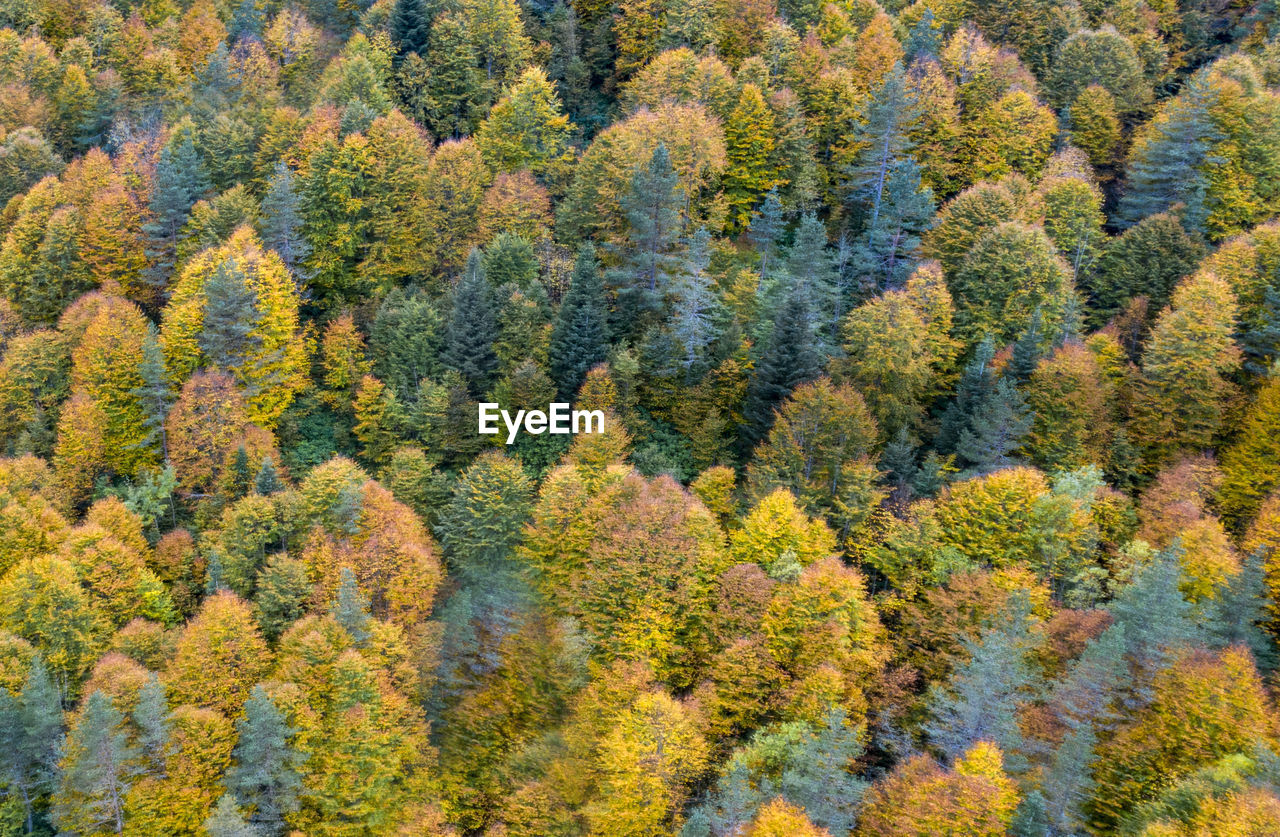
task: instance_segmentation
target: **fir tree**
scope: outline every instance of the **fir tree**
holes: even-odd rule
[[[424,0],[396,0],[391,12],[389,26],[392,43],[396,50],[397,62],[413,52],[425,58],[428,54],[428,46],[430,34],[431,14]]]
[[[280,479],[273,458],[269,455],[264,457],[254,481],[255,492],[264,496],[270,496],[284,489],[284,484]]]
[[[715,322],[720,303],[711,288],[710,278],[706,274],[709,258],[710,236],[704,226],[691,239],[685,270],[673,285],[674,297],[671,318],[671,331],[682,352],[680,364],[688,373],[707,362],[705,351],[718,335]]]
[[[975,350],[973,358],[966,366],[957,387],[955,396],[948,404],[941,419],[939,431],[934,444],[942,452],[953,452],[958,444],[962,433],[971,426],[972,418],[995,386],[995,377],[990,365],[994,355],[994,343],[986,338]]]
[[[1187,229],[1203,233],[1209,211],[1207,205],[1209,183],[1205,168],[1214,144],[1222,138],[1215,127],[1209,109],[1217,98],[1207,73],[1193,75],[1180,95],[1165,109],[1164,118],[1153,122],[1149,134],[1136,150],[1129,167],[1126,187],[1119,208],[1119,216],[1130,225],[1181,204],[1181,217]]]
[[[1014,462],[1011,454],[1020,448],[1023,440],[1030,431],[1033,418],[1026,409],[1024,398],[1010,379],[1002,377],[991,391],[976,404],[968,426],[961,431],[955,450],[959,461],[968,465],[969,473],[984,473],[1008,466]]]
[[[94,691],[87,699],[80,717],[68,737],[61,784],[53,803],[53,821],[62,832],[81,834],[109,831],[122,834],[124,827],[124,800],[135,776],[136,751],[128,742],[121,715],[104,692]]]
[[[490,291],[482,268],[480,251],[473,250],[454,293],[453,309],[446,338],[445,363],[463,377],[472,396],[479,397],[492,385],[498,362],[493,345],[496,323]]]
[[[812,822],[833,834],[846,834],[852,829],[867,783],[854,775],[851,770],[865,749],[861,728],[851,724],[843,710],[834,709],[827,712],[812,735],[804,740],[797,752],[791,755],[788,765],[779,778],[778,788],[787,799],[803,808]]]
[[[138,702],[132,714],[132,719],[138,730],[136,744],[146,765],[145,773],[159,777],[164,775],[165,763],[168,755],[169,733],[168,706],[164,688],[156,676],[152,673],[139,691]]]
[[[348,567],[342,567],[339,586],[331,610],[331,614],[337,622],[343,626],[357,646],[361,646],[369,639],[368,625],[370,618],[368,597],[361,591],[353,571]]]
[[[1253,321],[1243,331],[1239,338],[1244,357],[1243,366],[1246,371],[1254,375],[1263,376],[1271,373],[1280,355],[1280,290],[1269,284],[1265,287],[1263,301],[1259,310],[1251,317]]]
[[[963,642],[969,660],[954,672],[945,687],[934,686],[930,692],[929,702],[931,719],[926,726],[930,741],[950,760],[955,760],[980,741],[994,742],[1006,756],[1006,765],[1022,748],[1022,739],[1016,710],[1028,696],[1036,678],[1027,658],[1032,642],[1029,600],[1024,593],[1014,593],[1004,613],[976,639]]]
[[[204,829],[210,837],[263,837],[263,832],[246,822],[230,794],[224,794],[203,824]]]
[[[627,271],[632,274],[634,284],[653,295],[676,267],[672,250],[678,239],[682,196],[678,176],[672,167],[666,145],[660,142],[647,163],[638,167],[632,177],[629,190],[621,199],[621,207],[627,220],[631,252],[627,254]]]
[[[931,226],[935,208],[932,190],[921,184],[921,167],[908,156],[889,162],[874,205],[874,211],[853,253],[853,266],[863,278],[862,284],[871,291],[898,287],[907,279],[918,264],[921,251],[921,234]]]
[[[228,260],[218,265],[203,287],[206,300],[203,318],[203,328],[197,339],[201,350],[213,365],[228,371],[240,370],[258,342],[254,329],[258,317],[256,293],[248,286],[245,274],[234,261]]]
[[[311,247],[303,233],[303,219],[301,209],[301,198],[297,190],[293,171],[283,162],[278,162],[262,200],[260,214],[260,226],[263,246],[275,251],[290,271],[297,274],[310,256]]]
[[[150,263],[145,278],[154,289],[163,290],[166,286],[173,268],[183,227],[187,222],[192,207],[210,188],[209,180],[189,132],[184,131],[161,150],[156,168],[155,181],[149,204],[151,219],[142,227],[148,238],[147,255]]]
[[[570,285],[558,311],[549,346],[550,372],[562,398],[571,398],[577,393],[589,369],[605,360],[607,351],[607,314],[603,286],[596,261],[594,248],[588,242],[579,249]]]
[[[1028,381],[1041,360],[1042,322],[1041,308],[1037,308],[1023,333],[1015,343],[1006,373],[1015,383],[1021,385]]]
[[[775,318],[773,329],[764,352],[751,377],[744,406],[744,441],[751,447],[766,435],[773,422],[775,409],[799,384],[817,377],[821,368],[821,360],[813,345],[813,329],[807,294],[794,288]]]
[[[760,275],[767,278],[773,266],[774,256],[784,229],[784,222],[782,206],[776,188],[772,188],[765,196],[759,207],[751,219],[746,236],[760,257]]]
[[[298,809],[298,794],[301,788],[300,768],[305,758],[292,744],[295,732],[262,686],[255,685],[245,703],[244,716],[237,721],[238,739],[233,754],[233,765],[227,772],[227,788],[249,813],[249,822],[262,834],[272,837],[286,832],[284,817]]]
[[[1165,664],[1175,650],[1190,643],[1199,637],[1192,610],[1180,589],[1183,578],[1181,563],[1181,545],[1173,545],[1135,567],[1129,584],[1122,588],[1110,605],[1113,624],[1123,628],[1126,655],[1144,671],[1153,672]]]
[[[175,397],[169,381],[163,353],[154,324],[148,321],[147,333],[142,346],[143,355],[137,371],[143,382],[134,392],[145,412],[145,425],[148,431],[145,443],[149,446],[159,443],[162,454],[167,462],[168,454],[166,421]]]
[[[240,4],[236,6],[228,30],[228,39],[233,44],[242,39],[257,39],[261,37],[264,23],[262,11],[258,8],[257,0],[241,0]]]
[[[1235,645],[1241,645],[1250,649],[1260,670],[1270,672],[1276,669],[1276,649],[1274,640],[1262,627],[1269,619],[1268,590],[1262,552],[1256,551],[1245,558],[1240,569],[1214,597],[1208,600],[1209,607],[1206,616],[1206,627],[1213,644],[1223,648]]]
[[[38,657],[33,659],[22,690],[15,695],[0,687],[0,786],[6,796],[17,798],[23,810],[25,834],[34,833],[36,802],[53,791],[58,777],[58,748],[62,718],[59,694],[42,661]]]
[[[786,268],[794,286],[805,295],[818,332],[825,344],[836,345],[839,341],[837,331],[848,301],[840,298],[837,288],[837,271],[832,252],[829,247],[826,227],[814,213],[804,213],[796,227],[792,244],[787,253]],[[769,300],[773,311],[781,300]]]

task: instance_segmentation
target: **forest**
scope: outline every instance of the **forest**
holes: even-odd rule
[[[1280,4],[1265,0],[0,0],[0,835],[205,837],[1275,837],[1280,823]],[[532,412],[557,403],[604,416],[604,432],[480,434],[481,405]]]

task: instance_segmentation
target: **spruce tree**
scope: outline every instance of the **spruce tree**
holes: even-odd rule
[[[137,750],[129,744],[121,715],[104,692],[94,691],[86,700],[81,715],[67,739],[61,784],[53,803],[53,821],[61,832],[79,834],[109,832],[122,833],[124,828],[124,800],[136,775]]]
[[[627,255],[627,270],[632,274],[634,284],[653,294],[663,284],[675,265],[672,249],[678,239],[680,223],[680,207],[683,200],[677,173],[673,169],[665,143],[659,142],[647,163],[638,166],[632,177],[629,189],[621,199],[621,207],[626,218],[631,251]]]
[[[1028,381],[1041,360],[1042,320],[1041,309],[1037,307],[1027,327],[1014,345],[1010,361],[1005,374],[1020,385]]]
[[[952,762],[980,741],[990,741],[1000,747],[1008,765],[1023,748],[1017,713],[1035,683],[1035,674],[1026,657],[1032,646],[1030,602],[1024,592],[1012,594],[1005,609],[979,637],[963,642],[969,660],[956,669],[945,686],[933,686],[929,694],[930,721],[924,725],[931,743]]]
[[[424,0],[396,0],[391,12],[389,27],[392,44],[396,50],[397,63],[412,52],[424,57],[428,56],[428,46],[430,33],[431,13]]]
[[[148,322],[142,349],[143,355],[137,371],[142,380],[142,385],[133,391],[142,406],[145,416],[145,425],[148,431],[145,443],[149,446],[159,443],[163,458],[168,459],[166,424],[169,410],[175,399],[169,380],[162,349],[154,323]]]
[[[249,814],[249,821],[261,834],[272,837],[286,832],[284,816],[298,810],[298,795],[302,785],[299,770],[306,758],[291,743],[295,732],[262,686],[255,685],[245,703],[243,717],[237,721],[238,739],[233,754],[233,764],[227,773],[226,782],[228,790]]]
[[[919,261],[921,253],[921,236],[930,226],[934,217],[935,205],[932,190],[922,184],[920,166],[908,156],[889,162],[874,210],[853,252],[852,265],[862,279],[864,291],[872,292],[901,286],[913,272]]]
[[[203,824],[204,829],[210,837],[263,837],[263,832],[246,822],[230,794],[224,794]]]
[[[248,286],[244,272],[234,261],[228,260],[218,265],[204,285],[206,301],[203,318],[203,328],[198,337],[200,349],[213,365],[232,372],[241,368],[257,342],[254,329],[258,318],[256,293]]]
[[[457,371],[467,384],[469,393],[474,397],[479,397],[491,387],[498,363],[493,344],[496,328],[496,321],[490,290],[483,271],[480,252],[473,249],[455,291],[452,313],[447,332],[444,362],[448,367]]]
[[[209,179],[189,132],[183,131],[162,148],[157,162],[154,185],[149,204],[151,219],[142,227],[148,237],[147,256],[150,262],[145,277],[149,284],[159,291],[165,288],[172,272],[183,227],[187,222],[192,207],[210,188]]]
[[[1032,416],[1026,408],[1025,399],[1008,377],[1002,377],[993,389],[976,404],[969,423],[961,432],[955,448],[958,461],[968,466],[968,472],[976,474],[985,473],[1013,464],[1012,454],[1020,448],[1032,425]]]
[[[844,710],[832,709],[825,714],[811,735],[807,736],[788,760],[788,765],[779,777],[778,788],[788,800],[803,808],[814,824],[833,834],[850,833],[868,783],[856,777],[851,770],[865,749],[861,727],[850,723]]]
[[[963,432],[971,426],[972,417],[995,387],[995,375],[990,365],[994,355],[994,343],[986,338],[975,350],[973,357],[966,366],[956,389],[955,395],[948,404],[941,418],[939,431],[934,443],[938,450],[945,453],[954,452]]]
[[[549,346],[550,372],[562,398],[571,398],[577,393],[589,369],[606,359],[607,351],[607,313],[603,284],[600,277],[593,247],[588,242],[580,248],[575,263],[570,285],[558,311]]]
[[[136,742],[145,763],[145,772],[156,777],[164,775],[169,743],[169,712],[164,688],[154,673],[150,675],[139,691],[138,702],[132,714],[132,719],[138,730]]]
[[[370,619],[368,597],[361,591],[353,571],[348,567],[343,567],[336,596],[330,612],[334,619],[345,629],[357,646],[362,646],[369,638],[368,626]]]
[[[760,206],[752,217],[746,235],[760,257],[760,273],[762,278],[768,276],[773,266],[774,256],[784,230],[783,209],[775,187],[765,194]]]
[[[303,232],[303,219],[301,209],[301,197],[297,189],[295,176],[286,163],[278,162],[263,197],[260,213],[260,228],[264,247],[275,251],[290,271],[297,274],[311,253],[311,247]]]
[[[706,349],[717,337],[719,333],[716,322],[720,306],[719,301],[711,287],[711,281],[706,272],[709,261],[709,248],[710,236],[705,227],[699,229],[690,242],[686,268],[673,284],[674,298],[672,305],[670,330],[682,354],[679,362],[688,375],[707,365]]]
[[[838,274],[832,251],[828,246],[828,237],[825,225],[814,213],[804,213],[796,227],[792,244],[787,253],[786,268],[794,286],[802,291],[806,296],[818,335],[826,346],[839,344],[838,326],[850,301],[841,298],[837,288]],[[783,302],[765,299],[767,303],[777,304]]]
[[[1264,297],[1259,310],[1250,317],[1252,321],[1242,331],[1239,340],[1244,355],[1243,366],[1246,371],[1254,375],[1265,376],[1271,373],[1280,355],[1280,290],[1269,284],[1264,288]]]
[[[254,481],[255,491],[264,496],[270,496],[284,489],[284,484],[280,479],[272,458],[269,454],[264,457]]]
[[[750,448],[765,436],[773,423],[775,410],[797,385],[817,377],[821,370],[821,359],[814,347],[812,318],[806,293],[794,288],[775,318],[773,328],[764,352],[754,370],[749,383],[744,409],[743,439]]]
[[[258,7],[257,0],[241,0],[232,15],[232,19],[228,28],[228,40],[233,44],[241,39],[259,39],[262,34],[264,23],[262,11]]]
[[[58,752],[62,715],[59,694],[42,661],[38,657],[33,659],[24,686],[16,695],[0,687],[0,787],[5,795],[18,800],[22,807],[25,833],[34,833],[36,802],[53,791],[58,777]]]

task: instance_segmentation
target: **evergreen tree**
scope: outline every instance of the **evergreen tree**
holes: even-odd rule
[[[767,277],[773,267],[774,256],[784,230],[783,210],[776,188],[772,188],[765,196],[759,207],[752,217],[747,232],[747,237],[759,256],[761,277]]]
[[[837,289],[838,274],[834,257],[829,247],[826,227],[814,213],[804,213],[797,224],[791,247],[787,250],[786,269],[791,279],[792,286],[804,294],[811,311],[817,334],[825,345],[835,345],[838,341],[838,327],[849,302]],[[766,310],[776,310],[783,300],[771,298],[773,294],[766,292]]]
[[[348,633],[357,646],[361,646],[369,639],[368,624],[370,619],[369,610],[369,600],[360,589],[354,573],[349,567],[342,567],[340,581],[335,599],[331,609],[331,615]]]
[[[1119,216],[1129,225],[1182,204],[1181,218],[1187,229],[1203,233],[1209,212],[1207,203],[1209,183],[1205,167],[1214,144],[1221,139],[1209,110],[1217,98],[1207,74],[1202,72],[1193,76],[1182,91],[1149,126],[1147,133],[1136,145],[1129,167],[1126,187],[1119,208]]]
[[[254,329],[258,318],[256,293],[248,286],[244,272],[234,261],[228,260],[218,265],[204,285],[206,301],[203,314],[203,328],[198,337],[200,349],[213,365],[228,371],[239,370],[259,343]]]
[[[392,43],[396,50],[397,62],[413,52],[425,58],[429,54],[428,49],[430,35],[431,15],[425,0],[396,0],[391,12],[389,26]]]
[[[1249,648],[1260,670],[1266,673],[1275,670],[1277,659],[1274,639],[1263,629],[1269,618],[1268,589],[1262,552],[1258,550],[1245,557],[1241,568],[1214,597],[1208,601],[1209,606],[1206,620],[1206,627],[1212,643],[1222,648],[1239,645]]]
[[[498,362],[493,343],[496,330],[496,321],[490,290],[484,274],[479,250],[473,250],[455,290],[452,313],[447,332],[444,363],[461,375],[473,397],[479,397],[492,385]]]
[[[814,346],[812,318],[806,294],[796,287],[790,294],[775,318],[772,333],[749,382],[744,410],[745,423],[743,429],[744,441],[751,447],[766,435],[774,420],[774,412],[796,386],[817,376],[821,368],[821,360]]]
[[[237,721],[238,739],[233,754],[233,764],[226,774],[227,789],[249,813],[249,821],[258,832],[268,837],[275,837],[286,832],[284,817],[298,809],[298,796],[301,786],[300,770],[304,757],[291,743],[295,732],[288,725],[284,716],[261,685],[255,685],[245,703],[243,717]]]
[[[956,394],[948,404],[941,418],[939,431],[934,443],[941,452],[954,452],[963,432],[972,426],[973,417],[990,396],[996,386],[995,375],[990,365],[994,355],[994,343],[987,338],[975,348],[974,356],[966,366],[956,389]]]
[[[930,740],[951,762],[959,757],[980,741],[994,742],[1006,756],[1006,764],[1022,749],[1022,739],[1017,714],[1020,704],[1028,698],[1036,677],[1026,657],[1032,646],[1030,603],[1025,593],[1015,593],[1003,613],[975,639],[966,640],[963,644],[969,660],[953,673],[945,687],[933,686],[929,696],[930,721],[925,725]]]
[[[246,822],[230,794],[224,794],[203,824],[204,829],[210,837],[263,837],[263,832]]]
[[[148,237],[147,256],[150,263],[145,275],[149,284],[159,292],[167,286],[174,264],[183,228],[195,203],[211,188],[203,163],[195,147],[190,130],[181,131],[162,148],[156,166],[155,180],[149,204],[151,218],[142,228]]]
[[[34,833],[37,801],[51,793],[55,788],[58,776],[58,748],[62,718],[60,696],[42,661],[37,657],[32,660],[26,680],[20,692],[15,695],[0,686],[0,782],[4,795],[18,800],[24,813],[24,833]]]
[[[300,196],[295,185],[295,176],[286,163],[278,162],[262,200],[260,214],[260,226],[263,246],[276,252],[290,271],[297,274],[310,257],[311,247],[303,233],[303,221]]]
[[[921,234],[930,227],[935,210],[932,190],[921,184],[921,167],[909,156],[889,162],[877,199],[875,211],[868,220],[866,228],[853,252],[853,266],[863,278],[862,283],[870,290],[898,287],[911,275],[919,261],[921,250]]]
[[[1190,643],[1199,637],[1191,606],[1180,590],[1183,579],[1181,560],[1182,548],[1174,544],[1134,568],[1130,581],[1116,596],[1109,608],[1114,625],[1122,628],[1126,655],[1143,670],[1151,672],[1163,666],[1175,650]]]
[[[254,481],[255,492],[264,496],[270,496],[283,490],[285,486],[280,479],[272,457],[269,455],[264,457]]]
[[[577,393],[589,369],[605,360],[607,351],[607,313],[603,286],[596,261],[594,248],[588,242],[579,249],[569,287],[558,311],[549,346],[550,371],[562,398],[571,398]]]
[[[81,715],[68,737],[62,765],[62,782],[53,802],[53,821],[61,832],[79,834],[110,832],[122,833],[124,829],[124,804],[126,795],[136,775],[135,767],[137,752],[128,742],[121,715],[104,692],[94,691],[86,700]]]
[[[1020,448],[1024,439],[1031,429],[1033,418],[1026,409],[1024,397],[1009,378],[1002,377],[993,389],[974,407],[969,424],[961,432],[955,448],[958,460],[969,466],[970,473],[984,473],[1010,465],[1015,461],[1010,455]]]
[[[630,252],[626,253],[626,271],[630,274],[633,285],[653,295],[676,267],[672,250],[678,239],[681,222],[680,207],[683,199],[678,177],[672,166],[667,148],[660,141],[647,163],[637,167],[632,177],[629,189],[622,198],[621,207],[627,221]]]
[[[850,832],[868,784],[855,776],[851,770],[865,749],[861,728],[851,724],[843,710],[833,708],[825,714],[815,730],[788,759],[788,765],[779,777],[778,788],[787,799],[802,808],[813,823],[833,834],[845,834]]]
[[[134,392],[142,406],[145,414],[145,425],[148,431],[146,442],[147,446],[155,445],[158,441],[163,457],[168,460],[166,424],[169,410],[174,400],[174,396],[169,380],[163,353],[154,323],[147,322],[147,333],[142,346],[143,355],[137,371],[143,382]]]
[[[1254,317],[1255,321],[1244,330],[1239,339],[1244,358],[1243,366],[1246,371],[1254,375],[1263,376],[1270,374],[1280,356],[1280,290],[1269,284],[1264,288],[1264,297],[1261,308]]]
[[[144,771],[152,776],[163,777],[169,746],[169,712],[164,688],[156,676],[152,673],[139,691],[138,702],[132,714],[132,719],[138,730],[136,744],[146,766]]]
[[[709,261],[709,248],[710,236],[704,226],[691,239],[685,269],[673,285],[674,298],[671,315],[671,332],[683,353],[679,363],[689,374],[707,364],[706,349],[719,335],[716,321],[720,306],[706,271]]]
[[[258,6],[256,0],[243,0],[236,7],[232,15],[232,19],[228,27],[228,40],[233,44],[241,39],[259,39],[262,34],[264,22],[262,13]]]
[[[1041,310],[1037,308],[1023,333],[1014,345],[1010,361],[1005,374],[1019,385],[1023,385],[1030,379],[1041,359],[1042,330],[1043,326]]]

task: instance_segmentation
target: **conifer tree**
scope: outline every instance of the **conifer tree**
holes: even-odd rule
[[[743,427],[744,441],[751,447],[766,435],[774,420],[774,411],[796,386],[817,376],[820,370],[820,358],[814,346],[812,317],[806,293],[794,288],[775,318],[772,333],[749,383],[743,411],[746,422]]]
[[[1010,361],[1006,373],[1016,384],[1024,384],[1030,379],[1040,361],[1043,338],[1041,332],[1043,327],[1041,310],[1037,308],[1026,328],[1014,345]]]
[[[224,794],[203,824],[204,829],[210,837],[264,837],[263,832],[246,822],[230,794]]]
[[[428,54],[431,21],[431,15],[425,0],[396,0],[391,12],[389,28],[392,43],[396,50],[397,62],[413,52],[425,58]]]
[[[233,764],[227,773],[227,789],[248,813],[249,822],[265,837],[275,837],[285,832],[284,816],[297,810],[301,779],[299,771],[303,761],[302,754],[291,744],[295,733],[262,685],[255,685],[245,704],[243,717],[237,721],[238,739],[233,754]]]
[[[227,260],[218,265],[204,284],[205,302],[202,330],[198,337],[200,349],[213,365],[229,371],[239,369],[255,346],[255,327],[258,316],[256,294],[248,285],[243,271],[235,261]]]
[[[348,632],[356,646],[361,646],[369,639],[368,624],[370,619],[369,610],[369,599],[360,589],[352,568],[344,566],[341,571],[338,589],[330,614]]]
[[[974,408],[968,425],[961,432],[955,448],[958,459],[967,464],[972,473],[983,473],[1001,468],[1013,463],[1011,454],[1021,447],[1023,440],[1030,431],[1033,417],[1025,409],[1025,399],[1008,377],[1002,377],[995,386]]]
[[[444,363],[461,374],[472,397],[478,397],[487,391],[492,384],[498,363],[493,344],[496,324],[490,289],[485,278],[479,250],[473,250],[454,292],[453,308],[447,332]]]
[[[549,346],[550,372],[562,398],[571,398],[576,394],[586,376],[587,371],[605,359],[607,351],[607,312],[602,281],[600,277],[593,246],[588,243],[579,248],[569,288],[558,311]]]
[[[973,416],[994,390],[996,383],[995,374],[990,365],[994,355],[994,343],[988,338],[978,345],[970,362],[966,365],[956,389],[955,395],[948,404],[942,416],[938,434],[935,440],[936,447],[943,452],[954,452],[963,432],[971,426]]]
[[[169,410],[174,400],[174,395],[169,381],[159,337],[154,324],[148,321],[142,349],[142,360],[137,369],[143,383],[135,392],[144,410],[146,426],[149,433],[145,444],[152,445],[158,444],[163,456],[167,461],[168,453],[166,422]]]
[[[811,733],[804,738],[797,750],[789,755],[788,764],[779,777],[778,788],[787,799],[802,808],[813,823],[833,834],[844,834],[851,830],[868,784],[854,775],[851,768],[866,749],[861,729],[851,724],[843,710],[834,708],[827,711]]]
[[[195,148],[189,125],[178,133],[161,150],[156,168],[155,181],[149,204],[151,219],[142,227],[149,240],[147,254],[150,264],[144,277],[156,291],[163,291],[173,270],[178,244],[192,207],[211,187],[202,161]]]
[[[671,315],[671,332],[683,354],[679,364],[689,373],[707,362],[705,349],[719,336],[716,321],[720,308],[719,300],[711,289],[711,281],[705,272],[710,261],[709,250],[710,235],[703,226],[691,237],[686,267],[673,284],[674,298]]]
[[[654,294],[674,269],[672,249],[678,238],[681,221],[679,209],[681,199],[679,181],[665,144],[660,141],[647,162],[639,165],[633,174],[629,189],[620,202],[627,221],[629,242],[633,252],[627,254],[628,262],[627,269],[633,284]]]
[[[837,285],[839,277],[832,251],[829,247],[826,227],[814,213],[804,213],[796,227],[791,247],[787,249],[786,269],[793,286],[805,295],[813,318],[816,334],[824,345],[834,341],[836,328],[846,309],[848,301]],[[768,299],[773,310],[784,301],[779,299]]]
[[[301,209],[301,198],[297,190],[294,173],[284,162],[278,162],[262,200],[260,214],[260,227],[264,246],[275,251],[290,271],[297,274],[307,261],[311,251],[309,242],[303,233],[303,219]]]
[[[144,773],[161,778],[164,773],[170,739],[168,706],[164,688],[156,676],[151,673],[139,691],[137,704],[132,714],[132,719],[139,732],[136,739],[136,745],[142,758]]]
[[[256,492],[264,496],[270,496],[284,489],[284,484],[280,479],[275,465],[272,456],[268,455],[263,458],[254,483]]]
[[[752,217],[747,232],[747,237],[760,257],[760,273],[762,277],[767,277],[773,267],[775,253],[784,230],[784,221],[782,205],[776,188],[771,188]]]
[[[22,688],[16,695],[0,687],[0,771],[0,779],[6,796],[17,799],[23,811],[25,833],[34,834],[36,803],[55,789],[58,776],[58,747],[62,720],[60,696],[42,661],[36,656],[32,661]]]
[[[128,742],[121,713],[113,706],[109,697],[101,691],[94,691],[87,699],[79,718],[69,734],[63,759],[61,785],[54,797],[52,813],[55,824],[62,832],[84,834],[108,832],[121,833],[124,829],[124,799],[136,776],[134,765],[138,753]]]

